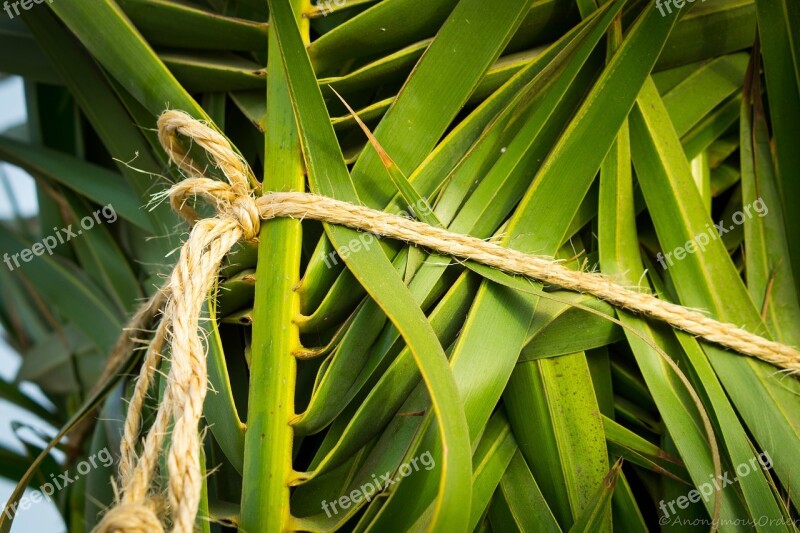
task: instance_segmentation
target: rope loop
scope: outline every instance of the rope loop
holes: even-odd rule
[[[162,523],[151,506],[140,504],[121,504],[109,510],[95,528],[95,533],[164,533],[164,528]]]
[[[170,203],[173,209],[192,225],[201,218],[188,201],[189,197],[203,197],[214,204],[218,214],[216,218],[231,218],[237,222],[242,231],[242,235],[245,240],[252,240],[258,235],[261,217],[255,199],[250,189],[250,184],[256,181],[248,165],[233,149],[230,143],[222,134],[203,123],[180,111],[167,110],[158,118],[159,140],[172,161],[190,177],[174,185],[169,191]],[[200,166],[191,156],[178,136],[183,136],[203,148],[211,161],[226,177],[229,183],[207,178]]]

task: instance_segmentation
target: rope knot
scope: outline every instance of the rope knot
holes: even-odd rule
[[[232,215],[238,223],[242,231],[243,239],[248,240],[256,238],[259,232],[261,216],[255,198],[249,194],[242,196],[236,196],[230,205],[230,210]]]
[[[261,214],[256,200],[247,188],[227,184],[220,181],[207,178],[188,178],[174,185],[167,191],[172,209],[191,224],[195,223],[201,218],[188,201],[190,197],[194,198],[203,197],[216,208],[220,218],[232,219],[241,229],[243,239],[250,240],[257,237],[260,227]]]
[[[170,201],[173,209],[191,223],[196,222],[199,218],[195,210],[186,204],[187,196],[203,196],[209,200],[215,201],[218,213],[231,218],[241,227],[243,239],[252,240],[259,233],[261,216],[250,186],[257,183],[247,164],[234,150],[231,144],[222,134],[200,121],[194,119],[184,112],[171,110],[163,112],[158,120],[159,140],[172,161],[190,177],[178,183],[169,190]],[[177,135],[181,135],[202,147],[209,159],[223,172],[230,184],[208,178],[180,141]]]

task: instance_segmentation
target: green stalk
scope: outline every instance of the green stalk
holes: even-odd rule
[[[288,422],[295,416],[294,403],[296,363],[293,353],[300,347],[299,331],[292,320],[299,314],[299,298],[294,288],[299,281],[301,246],[301,222],[290,218],[264,222],[260,234],[253,316],[253,328],[250,383],[245,448],[240,530],[277,532],[291,529],[289,482],[292,477],[292,451],[293,431]],[[267,90],[267,120],[264,190],[304,191],[304,177],[301,150],[290,98],[274,32],[270,32],[268,67],[270,79]],[[293,0],[295,13],[302,13],[308,0]],[[304,20],[301,24],[301,32],[306,40],[309,34],[308,22]]]

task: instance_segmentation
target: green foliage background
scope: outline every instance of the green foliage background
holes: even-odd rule
[[[154,121],[165,108],[180,109],[221,129],[248,161],[266,191],[304,190],[397,213],[422,196],[433,206],[433,222],[523,251],[557,257],[573,268],[590,268],[785,343],[800,346],[800,212],[793,204],[800,194],[800,3],[796,0],[709,0],[678,7],[641,0],[349,0],[312,5],[306,0],[54,0],[0,19],[0,72],[24,76],[30,127],[0,136],[0,157],[36,177],[39,215],[0,223],[0,252],[15,253],[106,204],[113,205],[121,220],[100,226],[12,272],[1,268],[0,323],[23,361],[16,383],[0,383],[0,396],[61,429],[50,445],[66,451],[67,466],[24,438],[26,454],[0,449],[0,475],[21,483],[15,496],[103,448],[117,449],[140,350],[131,354],[121,375],[100,382],[107,354],[136,306],[159,286],[187,229],[165,205],[146,207],[152,196],[182,178],[157,144]],[[327,257],[361,235],[350,229],[288,219],[265,222],[257,242],[241,243],[226,261],[205,322],[211,390],[205,405],[205,487],[198,529],[250,531],[589,531],[706,530],[794,530],[800,498],[795,480],[800,459],[800,385],[795,377],[597,301],[385,239],[331,261]],[[107,471],[96,470],[55,496],[70,531],[90,530],[114,496]],[[327,514],[322,507],[429,451],[436,463],[386,488],[378,497]],[[656,260],[760,199],[769,208],[665,270]],[[692,490],[766,452],[770,468],[753,468],[710,498],[683,505]],[[397,165],[387,169],[332,89],[353,107]],[[40,405],[19,390],[22,380],[39,385],[56,409]],[[11,512],[0,517],[0,530],[9,531]],[[151,411],[164,387],[151,390]]]

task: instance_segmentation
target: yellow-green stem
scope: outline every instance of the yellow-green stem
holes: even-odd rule
[[[294,415],[296,364],[293,352],[300,347],[299,332],[292,319],[299,313],[299,299],[294,289],[300,276],[301,226],[298,220],[283,219],[263,223],[260,236],[254,305],[250,379],[240,530],[251,532],[276,532],[290,530],[292,520],[289,505],[289,482],[292,472],[291,457],[293,434],[289,421]],[[267,103],[266,159],[263,190],[305,190],[301,151],[291,104],[273,32],[270,32],[269,43]],[[308,0],[293,0],[294,13],[301,13]],[[301,19],[301,33],[308,38],[307,19]]]

